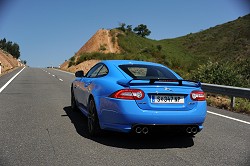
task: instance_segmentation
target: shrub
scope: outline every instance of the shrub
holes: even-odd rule
[[[82,54],[81,56],[80,54],[80,58],[79,56],[76,62],[76,65],[81,64],[79,63],[83,63],[82,62],[87,60],[87,56],[84,55],[86,54]]]
[[[111,42],[114,44],[116,43],[116,39],[115,36],[112,36]]]
[[[74,62],[75,60],[75,56],[72,56],[70,59],[70,61]]]
[[[240,73],[240,71],[235,68],[236,67],[228,63],[218,62],[214,62],[208,61],[207,64],[200,65],[197,70],[195,70],[193,75],[193,79],[202,81],[203,82],[214,84],[226,85],[235,86],[243,86],[244,84],[244,79]]]
[[[68,67],[70,67],[76,64],[74,63],[76,62],[70,61],[68,65]]]
[[[101,44],[99,48],[99,51],[105,51],[106,50],[106,46],[108,45],[104,44]]]
[[[237,98],[236,97],[236,101],[234,111],[239,112],[243,112],[249,114],[250,114],[250,101],[249,99]]]
[[[75,65],[75,57],[73,55],[69,60],[69,61],[68,67],[72,67],[70,66]]]
[[[155,46],[157,47],[158,51],[161,51],[162,50],[162,46],[160,45]]]

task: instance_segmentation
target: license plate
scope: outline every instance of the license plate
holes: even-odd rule
[[[152,95],[151,98],[151,103],[164,103],[162,104],[167,103],[184,103],[184,96],[168,95]]]

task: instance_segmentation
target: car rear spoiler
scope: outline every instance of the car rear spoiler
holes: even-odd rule
[[[130,80],[129,79],[125,79],[119,80],[117,82],[118,84],[123,86],[128,87],[130,86],[132,81],[136,80],[149,81],[150,86],[151,85],[155,83],[156,81],[160,82],[164,82],[169,83],[178,82],[178,85],[181,86],[183,85],[183,82],[191,82],[196,84],[190,86],[201,87],[201,83],[198,81],[187,80],[181,79],[165,79],[159,78],[149,79],[145,79],[135,78]],[[135,82],[134,84],[136,84]]]

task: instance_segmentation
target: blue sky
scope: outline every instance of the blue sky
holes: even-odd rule
[[[57,66],[74,55],[88,40],[97,30],[101,28],[110,29],[116,27],[123,22],[134,27],[140,24],[146,24],[152,32],[149,38],[158,40],[177,37],[207,29],[211,27],[231,21],[250,13],[250,4],[249,0],[136,0],[124,0],[122,1],[116,0],[42,0],[0,0],[0,39],[4,38],[19,44],[21,53],[21,59],[27,61],[29,66],[36,67]]]

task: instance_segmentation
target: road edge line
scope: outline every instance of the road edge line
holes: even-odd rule
[[[207,113],[208,113],[222,117],[236,121],[247,124],[249,124],[250,126],[250,122],[249,122],[242,120],[234,118],[224,115],[216,113],[215,112],[207,111]]]
[[[5,85],[3,85],[0,89],[0,93],[14,80],[25,68],[25,67],[22,69],[15,75],[7,82],[6,81]]]

